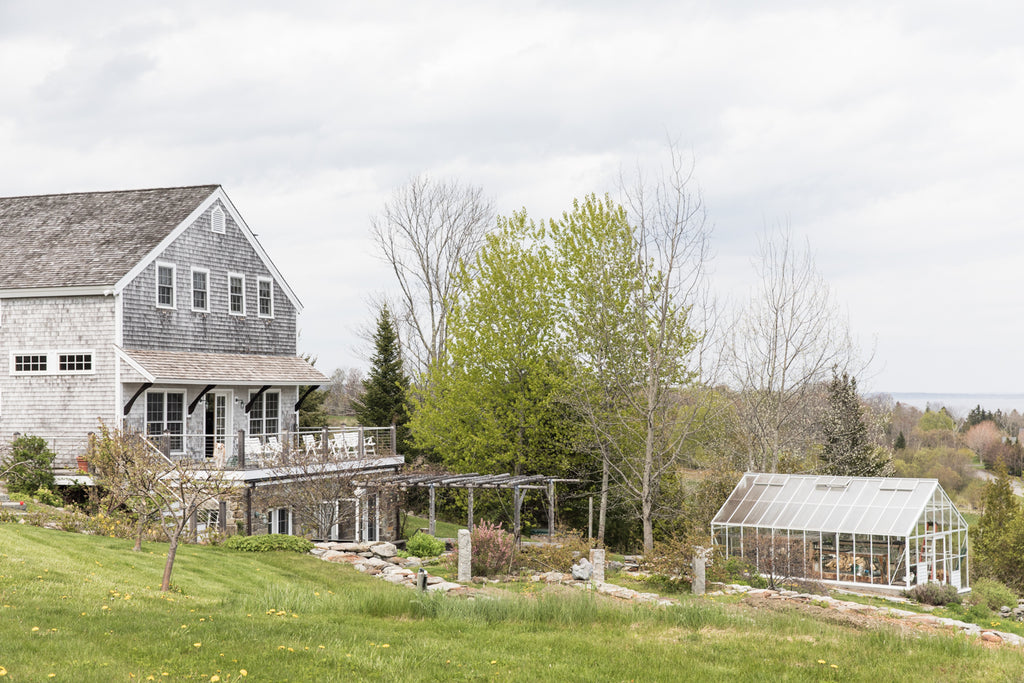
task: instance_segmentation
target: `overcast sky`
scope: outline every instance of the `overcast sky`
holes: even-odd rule
[[[758,237],[767,226],[789,225],[795,235],[809,239],[816,260],[863,346],[876,349],[870,391],[1022,392],[1024,234],[1020,208],[1024,175],[1024,7],[1018,2],[865,2],[859,3],[771,2],[632,3],[432,2],[179,2],[164,8],[136,2],[0,2],[0,195],[14,195],[220,183],[303,301],[300,350],[319,356],[319,369],[364,365],[369,350],[356,331],[373,323],[368,297],[392,286],[386,268],[374,252],[367,225],[396,187],[419,173],[481,185],[504,214],[525,207],[534,219],[559,215],[585,193],[613,191],[620,168],[662,164],[668,136],[695,159],[695,176],[714,224],[715,287],[727,297],[747,297]]]

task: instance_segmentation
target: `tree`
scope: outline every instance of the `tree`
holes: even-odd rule
[[[924,432],[935,431],[948,431],[952,432],[955,428],[955,424],[953,419],[944,407],[936,411],[927,409],[920,419],[918,425],[919,429]]]
[[[901,430],[894,442],[893,446],[895,450],[902,450],[906,449],[907,445],[906,439],[904,434]]]
[[[835,372],[828,388],[827,404],[821,426],[823,438],[821,473],[842,476],[886,476],[893,471],[889,455],[886,451],[873,445],[869,439],[867,426],[864,420],[864,412],[857,390],[856,379],[845,372],[840,375]]]
[[[55,480],[52,469],[54,454],[49,448],[44,438],[30,435],[21,435],[13,440],[0,468],[4,475],[8,491],[33,495],[41,488],[52,488]]]
[[[404,332],[402,337],[407,357],[417,377],[426,371],[435,360],[444,358],[446,351],[448,316],[461,294],[464,281],[458,277],[459,268],[472,260],[493,220],[494,210],[493,202],[485,197],[481,188],[434,180],[420,175],[396,190],[379,215],[371,220],[372,233],[382,253],[394,272],[401,295],[394,312]]]
[[[446,466],[457,471],[527,474],[561,474],[572,469],[577,442],[576,421],[563,401],[569,376],[568,368],[559,356],[550,257],[544,244],[529,241],[538,228],[523,212],[498,220],[498,230],[488,236],[473,265],[462,272],[464,299],[453,309],[449,323],[448,356],[434,360],[422,389],[417,394],[410,426],[416,446],[438,452]]]
[[[376,332],[374,338],[375,350],[369,375],[363,382],[363,394],[352,403],[359,423],[365,426],[394,426],[396,430],[396,453],[408,453],[408,401],[409,380],[404,370],[400,346],[388,307],[382,307],[379,314]]]
[[[1014,495],[1005,465],[997,465],[995,479],[986,484],[982,515],[972,531],[973,562],[971,566],[974,576],[993,578],[1009,586],[1019,593],[1024,591],[1024,575],[1020,570],[1020,559],[1024,550],[1024,518],[1018,498]]]
[[[748,469],[772,472],[801,466],[807,458],[816,435],[822,396],[820,388],[827,383],[830,372],[856,372],[857,352],[846,321],[841,318],[826,283],[814,264],[809,245],[799,252],[788,229],[763,237],[760,243],[760,258],[756,266],[760,279],[760,288],[752,297],[738,324],[728,351],[733,381],[739,390],[738,397],[742,423],[748,431]]]
[[[966,432],[972,427],[978,424],[988,421],[996,423],[996,416],[992,413],[983,409],[979,403],[976,407],[970,410],[964,422],[960,428],[962,432]]]
[[[993,463],[995,458],[990,457],[992,453],[1002,441],[1002,435],[994,422],[989,419],[975,424],[968,429],[963,437],[963,441],[966,446],[975,452],[984,463]]]
[[[329,414],[342,416],[355,415],[354,403],[363,393],[363,373],[357,368],[337,368],[331,376],[325,408]]]
[[[306,386],[299,386],[299,397],[305,396],[299,411],[299,418],[298,425],[300,429],[305,430],[322,428],[328,425],[328,420],[325,405],[328,396],[328,392],[322,389],[314,389],[307,394],[306,392],[312,387]],[[314,367],[318,358],[307,354],[303,356]]]

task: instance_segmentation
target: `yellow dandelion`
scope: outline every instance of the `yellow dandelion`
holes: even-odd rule
[[[497,660],[492,660],[491,663],[492,665],[497,663]]]
[[[101,607],[101,611],[105,610],[109,610],[110,609],[109,606],[108,606],[105,605]]]
[[[34,626],[36,627],[32,627],[31,631],[34,632],[36,632],[40,630],[38,626]]]
[[[185,624],[182,624],[181,627],[182,629],[186,629],[189,627]]]
[[[322,645],[318,645],[318,649],[325,649],[325,646],[321,644]]]
[[[149,675],[146,680],[151,681],[155,680],[155,678],[153,675]]]
[[[390,646],[390,645],[386,643],[381,645],[382,648],[389,648]]]
[[[212,683],[219,683],[220,679],[220,676],[215,674],[215,675],[211,676],[210,681]]]
[[[294,649],[292,647],[288,647],[287,650],[290,652],[294,652]]]
[[[197,642],[193,644],[194,646],[194,647],[198,648],[202,646],[202,644],[201,642]]]
[[[830,665],[832,669],[838,669],[838,665],[834,664]]]
[[[285,648],[285,646],[281,645],[282,646],[278,646],[278,650],[284,650]]]
[[[0,666],[0,677],[5,676],[6,676],[8,672],[7,671],[5,667]]]
[[[201,619],[198,621],[203,622],[205,621],[205,618],[199,618]]]
[[[56,674],[54,673],[49,673],[48,676],[48,678],[52,678],[56,677]]]
[[[243,669],[240,669],[239,674],[244,677],[246,677],[248,674],[247,670]]]
[[[817,660],[819,664],[826,664],[826,660],[820,659],[818,660]]]

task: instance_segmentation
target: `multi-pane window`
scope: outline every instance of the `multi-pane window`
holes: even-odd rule
[[[209,311],[209,274],[207,270],[192,269],[192,310],[204,312]]]
[[[269,510],[268,529],[268,533],[273,534],[284,534],[286,535],[291,533],[290,514],[289,508],[284,507]]]
[[[92,372],[92,353],[62,353],[58,355],[58,367],[60,372]]]
[[[274,313],[273,304],[273,281],[265,278],[260,278],[258,281],[258,308],[259,316],[269,318],[273,317]]]
[[[156,306],[166,308],[175,308],[175,266],[166,264],[158,264],[156,273],[157,281],[157,295]]]
[[[182,452],[184,448],[184,403],[185,396],[183,392],[148,392],[147,397],[146,420],[146,432],[149,437],[159,444],[165,431],[170,433],[170,451],[175,452]]]
[[[46,354],[27,354],[23,355],[14,355],[14,372],[19,373],[43,373],[47,371],[48,364],[48,359]]]
[[[280,392],[266,392],[252,399],[249,417],[249,432],[251,436],[270,435],[276,435],[279,431],[280,399]]]
[[[229,313],[237,315],[244,315],[245,305],[245,293],[244,276],[236,274],[229,274]]]

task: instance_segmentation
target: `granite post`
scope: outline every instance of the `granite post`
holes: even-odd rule
[[[698,549],[694,556],[692,565],[693,571],[692,593],[695,595],[704,595],[706,591],[705,572],[705,566],[706,558],[703,550]]]
[[[467,529],[460,529],[458,532],[458,565],[457,582],[468,582],[472,579],[471,564],[471,532]]]
[[[590,561],[593,566],[593,571],[591,577],[591,581],[596,584],[605,583],[605,549],[590,549]]]

